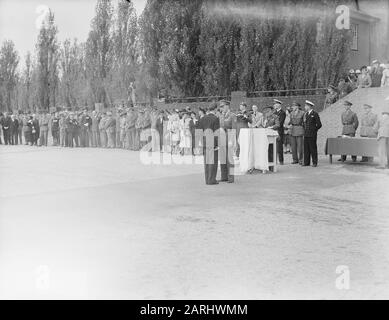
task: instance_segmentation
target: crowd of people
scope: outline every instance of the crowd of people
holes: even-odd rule
[[[340,79],[338,85],[329,85],[328,91],[325,102],[325,108],[329,106],[337,101],[342,98],[346,96],[353,91],[361,88],[378,87],[384,87],[389,86],[389,62],[385,64],[379,63],[381,62],[377,60],[373,60],[371,66],[363,66],[359,69],[355,70],[351,69],[348,74]]]
[[[292,153],[292,164],[309,165],[317,166],[318,162],[316,139],[318,130],[322,127],[319,114],[313,110],[315,104],[306,100],[304,107],[295,101],[291,106],[284,106],[282,101],[274,98],[274,106],[260,109],[255,105],[250,107],[245,103],[240,104],[237,112],[233,112],[228,101],[210,104],[212,107],[193,110],[189,107],[181,110],[161,110],[151,107],[119,107],[103,112],[84,110],[80,112],[66,111],[51,113],[43,112],[39,114],[20,113],[16,114],[0,113],[0,144],[13,145],[22,144],[34,146],[48,146],[50,135],[53,146],[68,147],[86,147],[119,148],[137,151],[148,145],[147,151],[167,152],[172,154],[189,155],[197,155],[204,154],[205,141],[203,140],[204,118],[211,112],[218,121],[216,127],[235,131],[235,138],[230,147],[238,159],[240,154],[239,135],[241,128],[270,128],[278,132],[277,155],[279,165],[284,165],[284,153]],[[344,101],[345,110],[341,117],[343,127],[342,136],[347,137],[354,137],[360,124],[360,137],[377,138],[384,138],[380,144],[380,169],[387,165],[389,130],[387,118],[389,111],[382,112],[382,119],[371,111],[373,107],[365,104],[365,113],[359,117],[351,109],[352,104],[348,101]],[[273,152],[269,149],[269,161],[273,161]],[[372,162],[371,158],[363,157],[361,161]],[[344,155],[338,160],[344,162],[348,156]],[[352,156],[354,162],[356,157]]]

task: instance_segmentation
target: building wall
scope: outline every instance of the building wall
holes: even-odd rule
[[[366,22],[354,19],[351,19],[351,23],[358,25],[358,46],[356,51],[351,49],[350,50],[349,63],[349,67],[353,69],[360,69],[361,66],[366,65],[370,65],[371,60],[370,39],[370,26],[368,22]]]
[[[372,29],[371,36],[371,60],[377,59],[383,62],[388,62],[389,60],[389,0],[359,0],[359,4],[360,10],[372,16],[379,18],[380,20],[378,23],[374,24]],[[369,65],[371,62],[369,60]]]

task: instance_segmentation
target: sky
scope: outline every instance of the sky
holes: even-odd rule
[[[58,27],[58,40],[61,42],[67,38],[77,38],[80,42],[86,40],[90,27],[90,23],[94,15],[95,7],[97,0],[0,0],[0,45],[6,38],[14,42],[22,61],[28,51],[33,53],[35,49],[35,45],[38,34],[37,19],[44,14],[45,7],[51,8],[55,15],[55,20]],[[132,0],[139,16],[143,10],[147,0]],[[116,6],[118,2],[123,0],[113,0],[113,4]]]

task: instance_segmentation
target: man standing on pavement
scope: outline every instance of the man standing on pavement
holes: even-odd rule
[[[344,106],[345,110],[342,114],[341,116],[341,120],[343,125],[342,135],[348,137],[355,137],[356,132],[359,124],[357,114],[351,110],[352,103],[346,100],[345,102],[344,100]],[[340,159],[337,161],[342,161],[343,163],[346,159],[348,155],[342,155]],[[355,162],[357,157],[353,155],[352,157],[352,161]]]
[[[378,118],[376,114],[372,113],[372,106],[367,104],[364,104],[364,113],[361,118],[360,136],[362,137],[369,138],[375,138],[377,137],[377,133],[375,132],[374,127],[376,123]],[[373,162],[374,158],[373,157],[369,157],[363,156],[361,162]]]
[[[232,132],[233,120],[234,120],[233,115],[230,110],[230,101],[222,101],[221,105],[223,109],[220,118],[220,127],[219,150],[219,156],[221,171],[221,181],[223,182],[234,183],[233,166],[234,168],[233,159],[233,141],[231,141],[235,138],[235,134]]]
[[[290,133],[292,156],[293,160],[292,164],[298,164],[303,165],[303,143],[304,129],[303,125],[304,111],[300,110],[301,104],[294,102],[292,105],[292,111],[290,115],[290,126],[291,124]]]
[[[282,103],[280,100],[274,99],[274,107],[273,105],[274,110],[274,114],[278,117],[279,125],[278,130],[277,128],[278,133],[277,144],[277,151],[279,163],[281,165],[285,164],[284,163],[283,145],[284,141],[284,123],[286,118],[286,114],[284,110],[282,108]]]
[[[107,132],[108,143],[107,147],[110,148],[115,148],[116,132],[116,120],[113,116],[111,111],[107,112],[107,120],[105,126],[106,134]]]
[[[215,185],[219,183],[216,180],[218,165],[218,138],[220,126],[220,120],[215,114],[217,107],[217,103],[212,103],[209,107],[207,114],[200,120],[199,124],[199,128],[203,130],[203,147],[204,161],[205,181],[207,185]]]
[[[99,127],[100,117],[98,116],[96,111],[95,110],[92,112],[92,116],[91,118],[92,122],[91,129],[91,135],[92,147],[98,147],[100,146],[99,131]]]
[[[303,117],[304,131],[304,162],[303,166],[310,166],[310,162],[312,157],[312,166],[316,168],[318,163],[317,142],[317,132],[322,126],[319,115],[316,111],[313,110],[314,104],[310,100],[306,100],[305,104],[305,108],[306,112]]]
[[[39,119],[40,133],[40,145],[43,146],[47,146],[48,144],[48,133],[49,127],[50,115],[45,113],[43,111]]]
[[[11,144],[11,119],[8,114],[9,113],[5,112],[1,122],[2,130],[3,130],[4,144],[6,145]]]
[[[10,130],[10,144],[13,145],[18,145],[18,140],[19,122],[17,118],[16,118],[14,114],[11,115]]]
[[[81,146],[84,147],[89,147],[90,138],[91,134],[92,118],[89,116],[88,111],[89,110],[85,109],[81,118]]]

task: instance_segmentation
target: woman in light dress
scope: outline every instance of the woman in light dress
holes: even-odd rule
[[[191,139],[190,124],[190,120],[191,120],[188,114],[184,113],[179,123],[180,125],[180,143],[179,145],[180,149],[180,153],[181,155],[185,155],[190,154],[191,150]]]
[[[178,147],[180,140],[180,121],[179,116],[177,111],[174,111],[169,117],[167,128],[168,131],[170,136],[170,143],[171,153],[174,154],[178,152]]]

